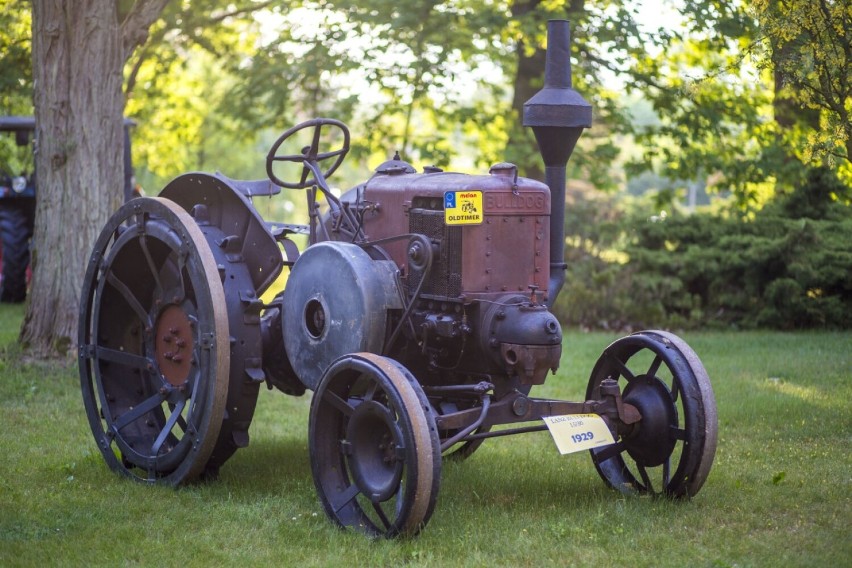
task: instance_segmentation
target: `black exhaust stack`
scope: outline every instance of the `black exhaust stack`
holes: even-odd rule
[[[552,307],[564,283],[566,266],[564,262],[564,230],[566,165],[583,130],[592,126],[592,107],[572,86],[570,55],[570,29],[568,20],[549,20],[548,25],[548,35],[544,87],[524,104],[523,125],[533,129],[545,166],[545,181],[551,193],[550,250],[551,264],[547,306]]]

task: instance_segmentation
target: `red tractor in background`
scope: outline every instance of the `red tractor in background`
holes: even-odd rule
[[[36,122],[32,116],[1,116],[0,121],[0,303],[20,303],[25,300],[31,276],[30,261],[30,242],[34,233],[37,188],[34,155],[36,145],[35,134]],[[129,130],[133,122],[125,119],[125,149],[124,154],[125,176],[125,200],[134,196],[133,190]]]
[[[25,300],[29,278],[30,248],[29,244],[33,234],[35,213],[35,179],[33,153],[30,147],[36,122],[30,117],[0,117],[0,133],[4,134],[8,133],[14,136],[13,142],[5,135],[0,142],[0,212],[0,294],[0,303],[19,303]]]

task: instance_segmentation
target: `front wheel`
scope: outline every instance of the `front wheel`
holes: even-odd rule
[[[339,525],[375,536],[393,537],[415,535],[428,522],[435,505],[440,481],[441,459],[439,439],[432,410],[422,389],[411,374],[399,362],[366,352],[339,357],[326,371],[313,398],[310,415],[309,440],[312,472],[320,499],[328,516]]]
[[[642,418],[612,446],[590,450],[597,471],[608,485],[625,493],[660,494],[674,498],[689,497],[697,493],[707,478],[715,454],[718,427],[715,400],[707,373],[694,351],[681,338],[669,333],[655,330],[641,332],[619,339],[606,348],[593,369],[587,391],[586,400],[599,400],[601,381],[610,378],[618,381],[624,402],[638,408]]]

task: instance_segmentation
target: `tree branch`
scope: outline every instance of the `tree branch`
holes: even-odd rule
[[[255,3],[248,7],[238,8],[232,10],[208,19],[206,21],[210,23],[220,23],[228,18],[239,16],[252,13],[256,11],[280,4],[280,1],[268,0],[269,1]]]
[[[122,52],[123,62],[128,61],[134,50],[147,40],[150,27],[159,17],[169,0],[136,0],[121,25]]]

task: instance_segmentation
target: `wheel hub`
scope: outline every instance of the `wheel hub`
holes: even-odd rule
[[[155,349],[157,362],[161,373],[167,382],[174,386],[179,386],[186,382],[191,368],[194,344],[192,325],[188,316],[181,306],[174,304],[170,304],[160,312],[155,329]]]
[[[364,401],[355,408],[347,427],[347,439],[349,446],[348,464],[354,481],[363,494],[376,503],[385,501],[391,497],[400,485],[403,469],[403,462],[397,455],[401,449],[399,441],[401,437],[399,429],[389,409],[380,403],[373,401]]]
[[[672,429],[677,427],[677,411],[667,386],[661,380],[649,375],[640,375],[630,382],[624,390],[623,401],[636,407],[641,414],[642,418],[633,431],[625,440],[625,447],[630,456],[638,463],[646,467],[654,467],[662,464],[671,454],[676,444],[676,440],[672,433]]]

